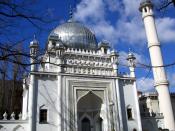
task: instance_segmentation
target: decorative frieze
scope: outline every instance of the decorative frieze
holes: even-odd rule
[[[67,48],[69,49],[66,49],[61,58],[60,58],[62,62],[61,65],[56,65],[56,56],[53,55],[48,57],[53,57],[51,58],[47,58],[50,60],[49,63],[45,64],[45,67],[43,67],[44,71],[49,72],[56,72],[57,70],[57,66],[61,66],[62,68],[62,73],[68,73],[83,74],[98,75],[111,76],[115,76],[116,74],[113,70],[113,63],[111,62],[111,58],[109,52],[106,54],[101,54],[100,51],[91,50],[81,49],[73,49]]]

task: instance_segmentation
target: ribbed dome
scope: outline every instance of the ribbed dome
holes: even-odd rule
[[[79,48],[92,49],[96,49],[97,45],[96,37],[95,36],[90,30],[80,23],[72,20],[69,20],[68,22],[61,25],[60,25],[53,30],[50,35],[49,38],[58,38],[62,40],[63,44],[70,48]]]

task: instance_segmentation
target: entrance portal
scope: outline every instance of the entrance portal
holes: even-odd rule
[[[92,92],[90,92],[84,96],[79,100],[77,105],[78,119],[78,131],[103,131],[103,120],[100,116],[101,108],[103,102],[102,99]]]

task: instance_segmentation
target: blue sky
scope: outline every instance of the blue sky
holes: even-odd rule
[[[126,59],[129,48],[135,53],[138,62],[149,65],[150,61],[149,54],[147,46],[147,42],[141,14],[138,10],[140,2],[140,0],[54,0],[50,1],[46,0],[42,0],[37,2],[33,7],[37,11],[41,12],[48,16],[48,19],[56,18],[57,20],[52,23],[44,25],[46,30],[40,31],[35,28],[27,28],[21,29],[19,35],[29,36],[30,41],[34,33],[36,34],[38,39],[40,43],[40,47],[44,49],[47,38],[51,30],[60,24],[67,21],[69,17],[69,12],[70,4],[72,7],[76,7],[74,14],[75,19],[81,22],[92,30],[96,35],[98,41],[105,40],[109,41],[116,50],[120,52],[120,59],[121,63],[126,63],[125,58]],[[164,59],[164,64],[174,63],[175,59],[175,10],[174,6],[169,6],[168,8],[162,11],[155,11],[155,15],[159,38],[162,45],[162,51]],[[153,85],[152,70],[147,69],[143,68],[136,68],[136,73],[137,79],[138,89],[144,91],[150,91],[153,89]],[[166,68],[167,73],[170,84],[170,88],[171,92],[175,92],[175,65],[170,67]],[[120,65],[119,68],[123,71],[129,72],[127,68]],[[156,5],[156,9],[160,3],[156,0],[154,2]],[[24,43],[27,47],[29,44],[29,39]],[[26,33],[22,33],[24,29],[27,30]]]

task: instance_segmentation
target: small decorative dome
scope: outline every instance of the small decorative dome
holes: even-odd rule
[[[30,48],[35,47],[36,49],[39,45],[38,39],[37,41],[35,34],[34,36],[34,38],[30,43]]]
[[[61,40],[65,46],[67,46],[69,48],[75,48],[92,49],[96,49],[97,47],[97,43],[95,35],[87,28],[83,25],[82,24],[71,19],[67,22],[57,27],[50,33],[49,38],[51,40]]]

